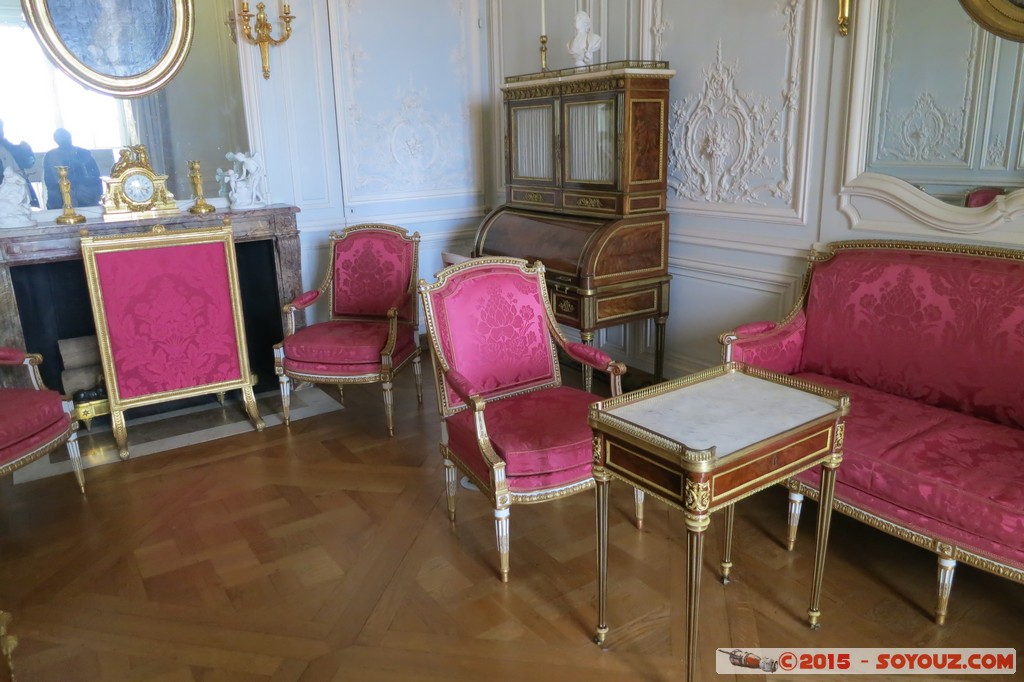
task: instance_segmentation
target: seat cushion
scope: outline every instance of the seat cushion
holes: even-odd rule
[[[341,321],[337,320],[310,325],[285,338],[283,345],[286,361],[324,366],[337,365],[380,364],[381,352],[388,338],[389,325],[388,321]],[[395,356],[406,353],[414,343],[414,329],[409,326],[401,326],[398,331]]]
[[[487,403],[484,413],[488,433],[495,451],[506,464],[506,474],[512,491],[534,490],[570,483],[590,477],[593,456],[592,431],[587,421],[589,405],[598,400],[599,396],[578,389],[562,386],[528,393]],[[489,478],[488,469],[484,464],[477,444],[473,413],[467,409],[447,418],[449,448],[484,480]]]
[[[0,466],[15,460],[56,437],[68,427],[69,417],[63,410],[61,397],[56,391],[12,388],[0,390]]]
[[[833,386],[851,394],[851,410],[846,420],[843,462],[837,473],[837,482],[853,490],[893,502],[915,516],[920,527],[932,519],[939,538],[944,527],[970,534],[993,543],[1021,547],[1024,531],[1024,431],[939,408],[817,374],[799,374],[803,378]],[[798,476],[817,488],[820,478],[818,467]]]

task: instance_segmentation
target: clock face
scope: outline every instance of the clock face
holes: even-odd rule
[[[123,192],[128,201],[135,204],[145,204],[151,201],[153,197],[155,189],[154,184],[151,178],[144,174],[138,173],[133,173],[124,175],[122,183]]]

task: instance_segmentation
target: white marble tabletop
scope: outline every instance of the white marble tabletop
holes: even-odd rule
[[[735,371],[630,404],[605,410],[609,414],[681,444],[692,450],[706,450],[716,446],[716,457],[722,458],[754,444],[836,411],[838,402],[808,392]]]

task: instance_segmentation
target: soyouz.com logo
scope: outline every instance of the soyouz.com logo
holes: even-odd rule
[[[818,675],[834,674],[939,675],[999,674],[1013,675],[1016,671],[1016,649],[998,648],[975,649],[955,648],[937,649],[915,648],[852,648],[848,649],[814,648],[801,649],[757,648],[746,649],[720,648],[716,652],[716,672],[720,674],[769,674],[774,673]]]

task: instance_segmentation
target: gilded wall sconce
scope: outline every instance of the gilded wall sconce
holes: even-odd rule
[[[848,36],[850,28],[850,17],[851,13],[850,4],[850,0],[839,0],[838,5],[838,10],[837,23],[840,36]]]
[[[270,75],[269,62],[269,47],[283,44],[291,37],[291,23],[295,18],[290,12],[290,5],[286,3],[283,7],[283,12],[279,17],[284,24],[284,36],[276,40],[270,36],[272,27],[268,19],[263,1],[257,4],[257,12],[255,16],[255,38],[250,22],[253,16],[249,11],[249,2],[242,2],[242,8],[239,17],[245,38],[251,43],[259,46],[260,49],[264,79],[269,79]]]

